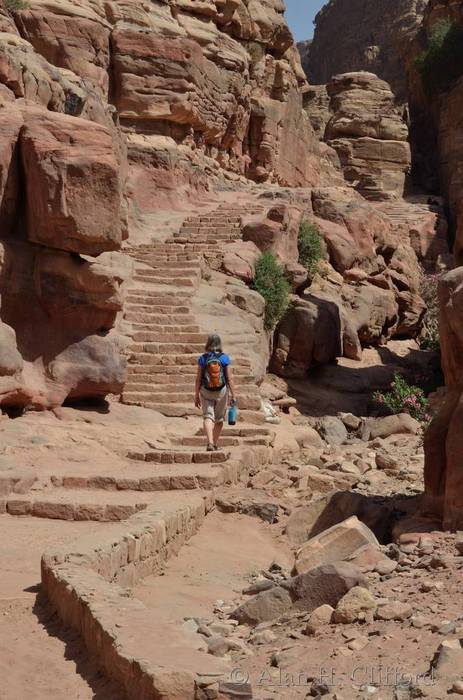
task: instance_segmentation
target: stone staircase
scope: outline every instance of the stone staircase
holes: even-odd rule
[[[206,331],[200,328],[192,311],[192,298],[199,288],[203,271],[208,267],[216,269],[220,267],[224,246],[241,238],[241,215],[254,213],[258,208],[224,208],[214,214],[187,218],[178,233],[165,242],[140,246],[127,251],[135,261],[134,287],[129,290],[126,305],[125,320],[131,324],[133,343],[130,348],[128,378],[122,397],[122,402],[154,409],[167,416],[186,416],[200,413],[193,406],[194,384],[198,357],[204,350]],[[264,419],[259,415],[260,401],[253,378],[249,359],[240,356],[232,358],[240,410],[246,411],[245,419],[260,422]],[[235,337],[243,348],[243,355],[249,338]]]
[[[190,495],[211,493],[217,488],[247,480],[249,472],[257,470],[271,461],[274,432],[265,426],[242,425],[234,427],[225,427],[220,451],[208,453],[205,448],[206,441],[200,429],[195,435],[180,436],[170,447],[157,448],[129,449],[124,457],[116,458],[111,466],[102,467],[90,460],[82,465],[63,458],[62,465],[51,468],[37,476],[30,474],[26,476],[21,470],[0,478],[0,512],[15,516],[25,516],[76,521],[90,520],[104,522],[124,520],[151,506],[162,505],[170,492],[175,502],[189,502]]]

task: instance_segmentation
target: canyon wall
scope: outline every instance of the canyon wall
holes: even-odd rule
[[[428,0],[329,0],[316,17],[314,38],[303,64],[310,83],[325,84],[336,74],[362,70],[374,73],[389,83],[398,101],[406,102],[406,70],[404,70],[404,57],[407,53],[410,40],[414,37],[420,25]]]
[[[447,388],[445,400],[437,416],[431,424],[425,436],[425,506],[431,513],[440,516],[446,529],[463,529],[463,482],[461,464],[463,449],[461,438],[463,371],[461,360],[463,348],[462,330],[463,324],[463,267],[457,267],[463,265],[463,213],[461,205],[463,186],[460,166],[463,155],[463,128],[461,122],[461,111],[463,107],[463,69],[460,74],[454,74],[449,81],[449,72],[442,76],[443,80],[433,85],[431,90],[417,89],[414,94],[418,109],[433,132],[435,147],[435,160],[443,193],[446,197],[455,234],[454,257],[456,268],[442,277],[439,283],[440,335],[442,362]],[[430,37],[438,22],[445,21],[457,28],[463,28],[463,1],[431,0],[425,16],[424,29],[425,37]],[[451,69],[461,65],[461,47],[459,52],[452,55]],[[423,130],[421,138],[427,133]]]
[[[435,83],[430,84],[431,76],[424,75],[416,80],[412,96],[415,112],[421,117],[417,122],[417,132],[422,152],[429,144],[434,145],[435,155],[433,160],[439,179],[441,190],[446,199],[455,236],[454,255],[456,265],[463,265],[463,212],[462,208],[463,178],[460,165],[463,157],[463,133],[460,116],[463,105],[463,51],[455,46],[452,50],[447,48],[453,41],[450,35],[444,42],[442,52],[453,51],[449,56],[450,64],[448,68],[444,62],[441,71],[437,70]],[[450,23],[462,33],[463,27],[463,2],[447,0],[431,0],[425,14],[422,46],[425,47],[435,28],[442,22]],[[463,33],[456,39],[461,47]],[[450,75],[450,70],[455,71],[454,75]]]

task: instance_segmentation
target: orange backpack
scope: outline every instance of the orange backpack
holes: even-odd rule
[[[220,354],[211,352],[206,356],[203,374],[203,387],[210,391],[219,391],[225,387],[226,382],[223,365],[220,360]]]

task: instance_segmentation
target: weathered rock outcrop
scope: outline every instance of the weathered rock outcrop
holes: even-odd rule
[[[321,261],[317,273],[301,296],[294,297],[292,306],[277,328],[271,370],[284,376],[301,377],[312,365],[326,363],[341,355],[360,360],[362,346],[383,344],[393,337],[414,337],[419,331],[425,307],[420,295],[420,267],[415,253],[409,241],[399,236],[386,215],[350,188],[319,188],[313,191],[310,206],[299,210],[299,219],[295,218],[290,231],[280,230],[280,236],[296,236],[301,221],[305,218],[317,227],[323,239],[326,250],[326,260]],[[258,238],[259,228],[256,223],[253,228],[256,234],[253,240],[259,247],[266,239],[264,225]],[[297,258],[286,257],[280,253],[281,263],[296,262]],[[272,248],[277,253],[286,249],[281,241]]]
[[[461,467],[463,444],[461,427],[463,418],[463,326],[462,319],[463,297],[463,268],[459,267],[442,277],[439,284],[440,322],[440,339],[442,355],[442,362],[447,388],[447,394],[438,414],[431,424],[425,436],[425,474],[426,508],[443,519],[444,528],[454,530],[463,530],[463,473]]]
[[[404,192],[406,176],[410,169],[411,161],[410,147],[408,141],[408,128],[402,117],[401,110],[395,105],[394,97],[388,84],[372,73],[358,72],[335,75],[327,85],[309,89],[304,101],[306,110],[315,129],[331,148],[337,152],[344,177],[349,182],[366,198],[376,200],[402,197]]]
[[[109,3],[80,0],[76,6],[48,0],[36,3],[18,14],[17,23],[23,36],[52,64],[69,69],[89,82],[115,105],[123,128],[133,135],[129,140],[129,152],[134,162],[144,160],[156,170],[170,170],[176,184],[187,181],[199,160],[204,169],[214,163],[229,172],[259,181],[274,181],[289,185],[312,185],[317,179],[317,142],[301,107],[301,88],[306,83],[298,55],[284,17],[282,3],[278,0],[260,0],[249,5],[241,0],[210,0],[200,3],[157,0],[142,6],[115,0]],[[154,189],[162,174],[154,172]],[[170,151],[168,161],[162,156],[166,148]],[[142,133],[147,139],[137,138]]]
[[[395,95],[401,103],[406,101],[406,73],[404,69],[403,57],[408,51],[410,39],[415,35],[419,27],[427,4],[427,0],[347,0],[330,0],[317,15],[314,38],[307,56],[303,64],[310,82],[318,84],[325,84],[336,74],[354,71],[368,71],[376,74],[390,84]]]

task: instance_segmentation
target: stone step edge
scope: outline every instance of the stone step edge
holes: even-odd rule
[[[42,558],[42,587],[52,608],[66,627],[70,627],[82,637],[85,645],[104,673],[124,689],[129,700],[162,695],[169,673],[181,688],[183,700],[193,700],[204,687],[204,660],[211,673],[210,686],[225,678],[229,667],[222,661],[200,652],[192,652],[184,632],[185,648],[191,661],[184,669],[172,657],[172,667],[149,656],[150,639],[159,638],[160,628],[156,610],[148,609],[142,602],[127,596],[126,586],[131,586],[146,576],[162,571],[165,564],[201,526],[207,514],[213,507],[213,497],[195,500],[192,505],[178,507],[169,512],[161,513],[155,508],[150,508],[132,517],[118,533],[99,538],[81,538],[73,549],[68,546],[45,552]],[[171,632],[177,647],[182,638],[178,626],[164,625],[161,637],[167,641]],[[126,630],[138,630],[134,640]]]

